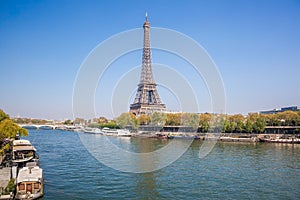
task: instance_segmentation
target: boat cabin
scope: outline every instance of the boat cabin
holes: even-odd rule
[[[30,167],[25,167],[21,168],[17,177],[17,186],[16,199],[35,199],[40,197],[43,196],[44,192],[44,185],[43,174],[42,169],[37,166],[31,167],[33,166],[28,166]]]
[[[31,144],[28,140],[14,140],[13,143],[13,147],[12,149],[13,153],[12,158],[13,156],[13,162],[17,163],[24,162],[28,161],[36,157],[36,149]]]

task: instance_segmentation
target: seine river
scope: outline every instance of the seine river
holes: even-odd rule
[[[81,142],[79,133],[56,130],[29,130],[29,136],[27,137],[36,148],[40,156],[40,164],[44,171],[45,183],[45,194],[44,199],[148,199],[299,199],[300,195],[300,144],[291,145],[255,143],[229,143],[221,142],[217,143],[209,155],[202,159],[199,158],[199,146],[203,143],[199,141],[194,141],[188,150],[179,159],[163,169],[149,173],[125,173],[110,168],[99,162],[89,152]],[[157,149],[169,141],[151,138],[129,138],[125,139],[111,138],[112,142],[135,149],[141,146],[147,149]],[[97,139],[94,134],[86,137],[93,137]]]

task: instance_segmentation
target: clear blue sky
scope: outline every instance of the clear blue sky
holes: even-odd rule
[[[56,119],[72,118],[72,98],[73,86],[77,72],[82,62],[94,47],[109,37],[120,32],[141,27],[144,21],[145,10],[149,12],[149,19],[152,26],[173,29],[188,35],[204,47],[217,65],[224,82],[227,98],[227,113],[246,113],[292,105],[300,105],[300,1],[281,0],[227,1],[216,0],[206,1],[176,1],[172,0],[156,1],[144,1],[140,0],[132,1],[80,1],[72,0],[26,1],[0,0],[0,107],[12,116],[41,118]],[[132,68],[141,62],[141,51],[135,57]],[[110,114],[100,108],[96,114],[111,117]],[[157,59],[163,56],[153,52],[153,62],[163,62]]]

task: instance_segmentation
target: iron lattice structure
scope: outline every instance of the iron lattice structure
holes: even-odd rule
[[[136,115],[146,114],[150,114],[154,112],[162,112],[166,110],[166,106],[162,103],[156,88],[156,84],[153,77],[151,62],[151,58],[150,37],[150,24],[148,21],[147,12],[146,15],[146,20],[143,25],[144,33],[144,37],[142,63],[142,68],[141,72],[140,81],[134,101],[130,106],[130,111]]]

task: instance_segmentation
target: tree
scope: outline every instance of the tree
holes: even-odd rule
[[[248,119],[246,122],[245,126],[244,127],[245,131],[248,133],[252,133],[253,129],[253,125],[251,121]]]
[[[239,121],[244,122],[245,118],[243,115],[239,114],[235,114],[235,115],[228,116],[228,120],[235,123],[238,123]]]
[[[120,128],[124,128],[128,125],[130,124],[130,113],[126,112],[128,113],[122,113],[117,119],[116,117],[116,121]]]
[[[244,128],[244,123],[242,121],[238,121],[236,125],[236,131],[239,133],[243,132]]]
[[[149,124],[151,119],[150,120],[150,116],[143,114],[139,116],[138,119],[140,121],[140,125],[148,125]]]
[[[151,124],[157,126],[164,126],[166,124],[167,116],[165,113],[159,112],[155,112],[150,115],[151,120]]]
[[[82,125],[86,124],[86,120],[82,118],[75,118],[74,123],[74,124],[78,124]]]
[[[298,114],[296,112],[292,111],[285,111],[283,112],[277,113],[278,117],[281,120],[279,121],[285,122],[281,125],[293,126],[297,125],[298,119]]]
[[[256,133],[263,133],[265,129],[266,123],[262,118],[258,118],[257,120],[253,125],[253,129],[254,129]]]
[[[212,116],[212,115],[208,113],[203,113],[205,114],[200,114],[199,119],[199,124],[201,128],[202,132],[208,132],[209,129]]]
[[[222,132],[231,133],[235,130],[235,123],[231,121],[225,120],[222,130]]]
[[[73,123],[70,119],[66,119],[68,120],[65,120],[63,124],[68,125],[74,124]]]
[[[6,119],[9,119],[9,115],[7,115],[1,108],[0,111],[0,122]]]
[[[21,136],[26,136],[28,135],[28,131],[25,129],[21,127],[15,123],[10,119],[5,119],[0,122],[0,140],[3,140],[5,138],[15,138],[18,133]]]
[[[131,114],[130,117],[130,125],[131,125],[133,130],[137,131],[140,125],[140,122],[138,118],[136,118],[136,116],[134,114],[130,113]]]
[[[173,126],[177,126],[181,125],[182,113],[168,113],[167,115],[166,124],[169,125]]]
[[[259,117],[259,114],[257,113],[249,113],[247,117],[247,119],[251,121],[252,123],[256,122]]]
[[[126,113],[122,113],[117,119],[116,117],[116,121],[120,128],[124,128],[128,125],[131,125],[134,130],[137,130],[139,127],[140,123],[139,121],[134,114],[128,112]]]
[[[190,127],[194,128],[192,129],[195,130],[199,127],[199,116],[198,114],[190,113],[184,113],[182,116],[182,125]]]
[[[108,122],[109,120],[107,118],[103,117],[99,117],[98,122],[98,123],[103,124],[109,123]]]

